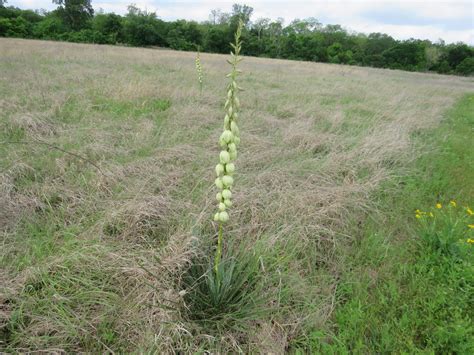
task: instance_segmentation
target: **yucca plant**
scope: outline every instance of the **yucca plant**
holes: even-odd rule
[[[202,94],[203,86],[203,71],[201,62],[200,57],[200,50],[198,46],[195,62],[196,68],[196,69],[198,77],[198,81],[200,90],[201,95]]]
[[[225,328],[242,329],[246,322],[260,317],[266,310],[263,294],[265,294],[263,276],[260,266],[262,262],[259,251],[260,247],[254,243],[251,244],[234,240],[229,240],[226,245],[226,252],[223,256],[224,228],[225,223],[229,221],[229,209],[232,205],[232,189],[234,181],[233,175],[235,170],[234,162],[237,157],[237,148],[240,142],[239,130],[237,125],[240,103],[237,94],[241,89],[237,83],[237,78],[241,71],[236,68],[241,59],[240,54],[243,23],[240,22],[235,35],[235,41],[232,45],[231,58],[228,62],[232,66],[231,71],[227,76],[230,80],[227,89],[227,95],[225,105],[224,129],[219,139],[219,143],[222,149],[219,155],[219,162],[215,168],[217,177],[215,183],[219,191],[216,196],[218,204],[218,210],[214,216],[214,220],[217,224],[218,234],[214,257],[209,260],[209,254],[215,249],[204,241],[200,256],[195,258],[192,266],[183,277],[183,286],[186,290],[185,299],[189,317],[206,325],[207,328],[221,330]]]
[[[235,170],[235,166],[233,162],[237,157],[237,148],[240,143],[240,136],[239,129],[237,125],[240,103],[237,94],[240,89],[237,83],[237,77],[241,71],[237,69],[237,65],[243,59],[240,57],[241,45],[242,45],[241,38],[243,23],[241,20],[235,34],[235,43],[232,43],[231,59],[227,61],[232,67],[231,72],[226,76],[231,79],[227,89],[227,98],[224,107],[226,111],[224,119],[224,130],[219,139],[219,143],[222,149],[219,155],[220,162],[216,165],[215,170],[217,177],[215,180],[215,184],[220,191],[217,193],[216,198],[218,202],[218,210],[214,216],[214,221],[218,223],[218,237],[214,263],[214,270],[217,275],[219,271],[219,264],[222,258],[223,240],[223,226],[229,219],[228,208],[232,207],[232,187],[234,182],[233,175]]]

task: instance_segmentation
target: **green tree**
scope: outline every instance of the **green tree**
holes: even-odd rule
[[[436,71],[441,74],[447,74],[451,72],[452,70],[452,69],[449,64],[446,60],[442,60],[436,67]]]
[[[386,34],[378,33],[370,33],[365,44],[365,51],[362,64],[371,66],[380,67],[384,67],[385,63],[384,57],[382,55],[383,52],[389,49],[397,44],[397,41],[390,36]]]
[[[20,16],[15,18],[9,19],[0,19],[0,36],[11,37],[18,37],[20,38],[29,37],[31,30],[31,24],[22,17]]]
[[[66,27],[61,19],[54,15],[50,14],[44,18],[41,22],[37,23],[33,30],[35,38],[52,39],[57,39],[60,34],[67,32],[67,28]]]
[[[330,63],[340,63],[342,62],[340,57],[342,56],[343,52],[343,48],[341,44],[337,42],[327,48],[327,52],[328,58]]]
[[[425,48],[425,58],[427,69],[429,70],[436,67],[438,64],[441,57],[442,53],[441,49],[437,46],[429,45]]]
[[[246,5],[234,4],[232,8],[232,12],[230,21],[232,26],[236,28],[238,27],[239,21],[243,22],[244,26],[248,25],[250,21],[250,18],[253,12],[253,8],[249,6]]]
[[[271,21],[271,19],[267,18],[260,18],[256,20],[252,27],[256,32],[259,43],[261,41],[263,32],[267,29]]]
[[[268,25],[268,29],[267,32],[268,36],[266,41],[267,43],[265,47],[267,55],[271,57],[280,58],[282,49],[283,39],[283,27],[284,19],[279,17],[276,21],[272,22]]]
[[[7,18],[0,18],[0,36],[5,37],[7,37],[12,25],[11,24],[11,20]]]
[[[152,12],[143,11],[134,5],[130,5],[128,8],[128,12],[125,17],[123,30],[125,41],[130,44],[137,46],[148,46],[152,45],[163,46],[167,44],[165,40],[166,30],[166,24],[157,18],[156,13]]]
[[[463,43],[458,43],[456,44],[450,45],[448,48],[446,59],[451,67],[451,68],[455,68],[465,59],[473,56],[474,55],[474,51],[467,45]]]
[[[228,43],[232,42],[234,38],[234,34],[239,26],[240,21],[242,22],[246,30],[250,29],[250,19],[253,12],[253,8],[247,5],[233,4],[231,16],[229,22],[229,30],[226,38],[226,42]],[[246,31],[243,31],[242,35],[243,41],[246,41]]]
[[[68,27],[73,30],[79,30],[86,27],[86,25],[93,16],[94,12],[90,0],[53,0],[53,4],[54,3],[59,5],[56,11],[57,15],[61,18]]]
[[[229,13],[222,12],[220,9],[213,9],[210,14],[209,16],[210,24],[213,25],[224,24],[228,24],[231,16]]]
[[[464,75],[470,75],[474,74],[474,58],[472,57],[467,57],[469,58],[465,58],[456,68],[456,72],[459,74]]]
[[[228,43],[229,43],[228,39],[231,34],[229,30],[229,26],[223,25],[218,25],[214,26],[210,26],[207,31],[204,42],[205,47],[206,51],[218,53],[228,53]]]
[[[197,23],[192,21],[190,22],[183,20],[179,20],[169,24],[168,31],[166,38],[167,43],[171,48],[179,50],[192,50],[202,45],[202,33]]]
[[[123,31],[122,17],[118,15],[112,13],[110,14],[99,14],[94,17],[92,23],[92,29],[100,33],[106,37],[108,43],[116,43],[121,41],[122,29]]]
[[[293,32],[297,34],[308,34],[313,32],[317,30],[321,30],[322,29],[322,25],[316,18],[312,17],[301,20],[297,19],[293,20],[287,28],[288,33],[289,32]]]
[[[412,40],[403,41],[390,48],[383,52],[383,56],[385,61],[386,66],[395,69],[420,70],[425,68],[425,45],[423,41],[421,41],[410,39]]]

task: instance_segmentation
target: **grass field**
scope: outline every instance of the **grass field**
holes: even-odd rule
[[[474,79],[314,63],[248,58],[242,62],[241,127],[242,141],[238,159],[232,214],[226,237],[247,253],[259,255],[259,302],[248,306],[255,315],[218,328],[195,319],[187,301],[182,279],[199,253],[199,244],[216,236],[211,220],[215,207],[214,169],[222,123],[228,57],[201,53],[204,75],[203,94],[199,91],[193,53],[8,39],[0,39],[0,229],[1,243],[0,284],[0,349],[7,351],[43,350],[48,351],[244,352],[383,353],[473,353],[472,300],[474,296],[473,245],[458,239],[474,238],[466,208],[474,205]],[[437,227],[415,219],[415,209],[437,212]],[[444,220],[448,231],[437,238],[450,247],[448,252],[430,240]],[[452,235],[451,221],[462,221],[463,229]]]

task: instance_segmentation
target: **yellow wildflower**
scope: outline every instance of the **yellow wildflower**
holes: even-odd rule
[[[436,206],[437,209],[441,209],[442,208],[442,204],[441,203],[437,203]]]
[[[435,215],[431,212],[429,212],[429,216],[433,218],[434,216]]]
[[[474,215],[474,212],[468,207],[467,206],[466,210],[469,215]]]
[[[451,206],[456,207],[457,205],[455,201],[453,200],[451,200],[450,203]]]
[[[474,239],[469,238],[469,239],[466,240],[466,242],[470,244],[474,244]]]
[[[474,229],[474,224],[469,224],[468,226],[469,228]]]
[[[422,217],[421,216],[420,214],[416,214],[416,216],[414,216],[418,219]]]

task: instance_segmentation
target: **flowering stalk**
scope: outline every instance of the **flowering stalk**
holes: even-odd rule
[[[196,56],[195,63],[198,76],[198,80],[200,89],[200,93],[202,94],[203,84],[203,76],[202,67],[200,59],[200,56],[199,47]]]
[[[219,142],[222,149],[219,155],[220,162],[215,168],[217,177],[215,183],[219,191],[216,196],[218,203],[218,211],[214,216],[214,221],[218,222],[218,239],[214,263],[214,268],[217,275],[218,267],[222,254],[223,232],[223,224],[229,220],[229,215],[227,211],[232,205],[232,194],[231,190],[234,182],[233,175],[235,170],[235,166],[233,162],[237,156],[237,148],[240,142],[240,136],[237,124],[240,103],[236,93],[241,89],[237,84],[236,80],[238,75],[241,71],[237,69],[237,64],[243,59],[239,57],[241,49],[241,35],[243,24],[240,20],[235,36],[235,43],[231,43],[233,50],[231,53],[231,59],[227,61],[232,67],[231,72],[226,76],[231,79],[227,89],[227,99],[225,105],[226,114],[224,118],[224,130],[220,137]]]

